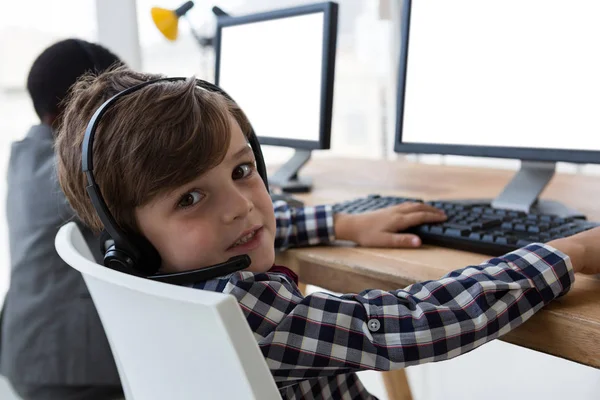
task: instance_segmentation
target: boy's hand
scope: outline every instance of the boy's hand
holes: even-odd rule
[[[399,205],[361,214],[349,214],[339,213],[334,215],[334,228],[336,238],[340,240],[348,240],[367,247],[417,247],[421,245],[421,239],[416,235],[412,234],[398,233],[414,226],[426,223],[444,222],[447,218],[443,211],[428,205],[420,203],[404,203]]]
[[[600,274],[600,227],[599,227],[565,238],[554,240],[547,244],[561,251],[570,257],[574,272],[580,272],[586,274]]]

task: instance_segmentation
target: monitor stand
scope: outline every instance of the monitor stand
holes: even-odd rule
[[[555,162],[544,162],[526,161],[522,160],[520,169],[514,177],[504,189],[502,193],[491,202],[491,207],[496,208],[507,209],[529,213],[535,213],[556,215],[562,217],[569,217],[584,218],[583,214],[560,203],[555,201],[537,199],[540,194],[554,176],[556,164]]]
[[[289,193],[306,193],[311,191],[312,187],[312,179],[304,177],[298,177],[298,172],[311,157],[311,150],[296,149],[294,154],[290,160],[289,160],[277,170],[273,176],[269,178],[269,183],[273,186],[279,188],[281,191]]]

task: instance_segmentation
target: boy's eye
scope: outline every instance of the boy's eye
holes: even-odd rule
[[[203,195],[200,193],[196,191],[192,191],[183,195],[180,199],[178,203],[178,207],[181,208],[186,208],[192,206],[196,204],[201,200],[202,200]]]
[[[235,168],[232,174],[232,179],[237,180],[242,179],[249,176],[253,171],[254,169],[254,164],[252,163],[246,163],[240,165]]]

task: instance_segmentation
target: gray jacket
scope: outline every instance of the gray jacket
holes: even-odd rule
[[[5,301],[1,334],[0,361],[0,372],[11,380],[25,384],[54,385],[118,385],[120,381],[110,348],[96,310],[81,275],[62,261],[54,249],[54,239],[59,227],[67,221],[74,219],[74,215],[59,187],[56,179],[52,132],[50,127],[43,125],[33,126],[23,141],[13,143],[8,170],[7,205],[7,216],[10,247],[11,273],[10,286]],[[100,256],[97,242],[91,233],[82,227],[92,250],[96,252],[96,257]]]

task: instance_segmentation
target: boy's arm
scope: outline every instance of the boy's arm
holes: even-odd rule
[[[290,247],[296,247],[329,243],[335,239],[334,233],[333,212],[332,207],[328,205],[324,205],[312,207],[292,208],[284,201],[277,201],[273,204],[276,221],[275,250],[284,250]]]
[[[408,228],[425,223],[432,223],[441,222],[447,219],[443,211],[422,203],[406,203],[360,214],[333,213],[332,205],[325,205],[312,207],[292,208],[284,201],[276,201],[274,207],[277,227],[275,241],[275,250],[283,250],[292,246],[304,246],[330,243],[336,239],[354,242],[360,246],[377,247],[418,247],[422,243],[417,235],[405,232]]]
[[[514,329],[528,319],[544,305],[568,291],[574,279],[570,258],[548,245],[534,244],[499,258],[494,258],[483,264],[452,272],[439,280],[423,282],[397,291],[368,290],[361,293],[336,296],[318,292],[304,298],[288,279],[280,275],[240,273],[228,283],[224,291],[236,296],[276,380],[281,382],[367,369],[388,370],[434,361],[445,360],[467,352]]]

